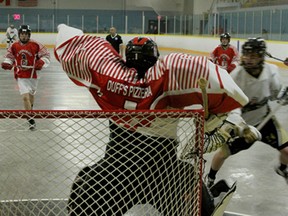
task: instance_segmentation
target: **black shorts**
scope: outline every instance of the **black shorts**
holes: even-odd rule
[[[277,118],[271,118],[260,131],[262,138],[261,142],[262,142],[278,150],[280,150],[288,146],[288,138],[285,130],[284,130],[276,119]],[[242,138],[238,138],[233,141],[233,142],[229,144],[229,149],[232,155],[237,153],[240,151],[245,150],[249,148],[254,144],[252,143],[248,143]]]

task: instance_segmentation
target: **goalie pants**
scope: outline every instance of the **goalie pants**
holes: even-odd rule
[[[197,210],[197,204],[200,200],[193,200],[194,193],[199,191],[199,184],[193,185],[193,181],[198,180],[198,177],[193,175],[194,168],[191,164],[182,162],[177,159],[176,153],[177,141],[166,138],[150,137],[123,129],[114,124],[110,124],[110,141],[107,146],[105,157],[97,163],[90,167],[86,167],[80,171],[73,184],[68,204],[69,216],[80,215],[118,216],[122,215],[135,205],[149,203],[165,216],[193,215],[193,211]],[[202,184],[203,189],[202,202],[202,215],[210,215],[214,209],[214,205],[205,185],[206,184]],[[196,195],[194,199],[200,199]]]

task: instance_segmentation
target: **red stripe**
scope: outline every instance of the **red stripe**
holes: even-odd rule
[[[216,68],[216,72],[220,86],[221,89],[225,88],[224,87],[221,77],[219,72],[217,64],[216,66],[215,64]]]

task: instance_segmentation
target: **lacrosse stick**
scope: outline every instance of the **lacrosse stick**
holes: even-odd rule
[[[286,61],[279,58],[272,56],[270,53],[266,52],[265,51],[265,55],[269,57],[270,58],[272,58],[279,61],[284,62]]]
[[[33,66],[19,65],[17,65],[16,68],[20,68],[29,69],[33,69],[35,67]]]
[[[280,108],[287,103],[287,98],[288,94],[287,90],[288,91],[287,87],[284,87],[280,92],[277,97],[278,99],[276,107],[270,112],[256,128],[258,129],[256,130],[261,130],[265,124],[269,121]]]

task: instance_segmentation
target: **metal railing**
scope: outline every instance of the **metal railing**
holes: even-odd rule
[[[250,8],[246,10],[242,9],[237,11],[210,13],[205,13],[198,15],[187,15],[179,14],[162,16],[152,11],[113,11],[113,13],[108,11],[84,10],[71,11],[67,10],[58,10],[44,9],[34,12],[23,10],[16,14],[3,10],[0,16],[0,30],[5,32],[8,25],[12,24],[18,26],[24,23],[29,24],[34,32],[57,32],[57,24],[64,23],[79,28],[88,33],[108,33],[110,26],[116,26],[118,33],[126,34],[162,34],[185,35],[213,35],[217,36],[223,32],[229,32],[233,37],[240,38],[244,38],[257,36],[261,36],[266,39],[283,41],[288,40],[288,4],[287,7],[278,8],[256,9]]]

